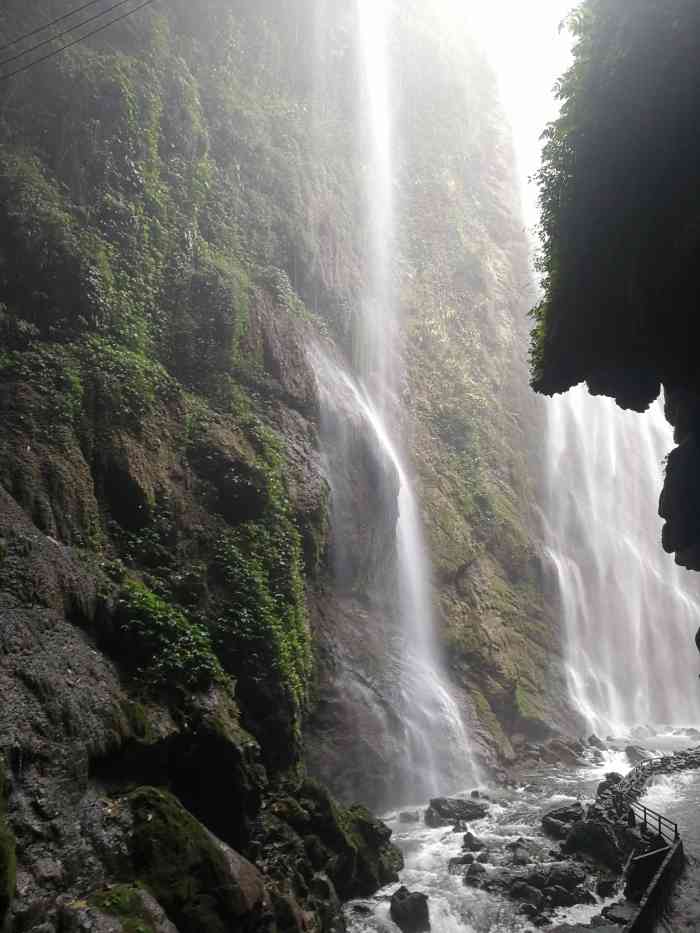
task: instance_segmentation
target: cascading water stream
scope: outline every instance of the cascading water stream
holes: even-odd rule
[[[348,676],[345,695],[353,692],[364,705],[373,705],[372,723],[386,735],[386,744],[395,748],[392,765],[399,776],[392,798],[395,803],[424,800],[428,796],[462,789],[475,773],[468,736],[439,660],[433,626],[431,568],[422,533],[419,509],[397,436],[401,417],[396,400],[399,335],[395,280],[397,262],[394,227],[390,58],[387,45],[390,5],[384,0],[357,0],[356,7],[361,81],[358,138],[363,168],[366,242],[365,279],[353,348],[355,369],[360,378],[351,378],[340,363],[317,349],[309,354],[320,389],[323,451],[331,493],[332,531],[337,579],[356,591],[359,584],[371,590],[387,636],[369,688],[361,677]],[[353,456],[359,473],[370,461],[380,492],[372,501],[384,515],[358,519],[353,487]],[[386,543],[393,556],[378,551],[359,560],[348,553],[356,528],[373,523],[391,528]]]
[[[691,725],[700,722],[700,697],[692,639],[700,623],[700,604],[694,579],[675,565],[660,547],[660,520],[654,515],[652,505],[661,490],[663,458],[672,445],[671,432],[658,402],[643,416],[621,410],[609,399],[592,398],[581,386],[548,404],[546,535],[559,586],[566,642],[569,689],[574,703],[593,731],[606,735],[644,724]]]

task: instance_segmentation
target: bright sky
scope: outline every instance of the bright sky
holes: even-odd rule
[[[540,135],[545,126],[556,114],[557,105],[552,94],[552,88],[556,80],[567,68],[570,60],[571,37],[566,30],[559,31],[559,25],[571,9],[578,5],[577,0],[464,0],[437,0],[451,6],[452,14],[465,18],[470,30],[482,40],[491,61],[498,72],[503,102],[512,125],[522,184],[525,219],[529,228],[537,221],[535,185],[528,185],[527,180],[539,166],[541,148]]]
[[[536,188],[526,181],[539,166],[541,150],[540,135],[546,124],[556,116],[558,104],[553,97],[552,90],[555,81],[568,67],[571,57],[571,37],[567,30],[559,28],[561,22],[576,4],[576,0],[481,0],[468,0],[464,5],[468,8],[481,9],[479,29],[487,46],[487,51],[498,72],[504,104],[512,124],[523,189],[523,202],[526,222],[530,227],[536,223]]]

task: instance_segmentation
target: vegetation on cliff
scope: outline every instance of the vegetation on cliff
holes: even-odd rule
[[[252,892],[250,928],[271,910],[281,929],[298,929],[305,911],[330,930],[342,896],[366,895],[395,877],[401,862],[385,828],[361,807],[343,809],[305,775],[304,730],[321,684],[335,675],[328,646],[312,635],[309,612],[333,609],[327,547],[329,488],[318,448],[319,402],[305,347],[318,340],[349,357],[364,272],[356,106],[356,23],[343,5],[302,2],[227,0],[173,2],[148,9],[0,86],[0,600],[5,614],[0,684],[11,700],[0,709],[0,750],[8,759],[8,823],[16,831],[21,869],[48,858],[50,871],[31,874],[22,897],[28,914],[45,904],[59,928],[98,910],[138,929],[157,926],[154,897],[183,930],[234,924],[236,879],[243,873]],[[483,728],[485,751],[509,755],[508,734],[556,719],[563,706],[527,507],[530,488],[519,447],[534,411],[517,398],[519,277],[526,278],[525,245],[512,215],[510,155],[488,72],[475,50],[443,56],[442,39],[416,3],[397,10],[406,93],[395,114],[402,158],[396,193],[401,217],[401,300],[409,325],[405,346],[413,361],[403,394],[415,429],[415,458],[441,602],[442,635],[451,673]],[[10,0],[0,9],[0,45],[44,23],[39,9]],[[13,838],[0,811],[0,900],[14,888]],[[360,438],[355,448],[370,493],[377,466]],[[397,519],[394,501],[377,510],[385,523]],[[70,0],[54,0],[52,16],[70,12]],[[41,843],[23,813],[36,812]],[[344,762],[353,779],[365,761]],[[81,897],[58,903],[58,892]]]
[[[544,299],[534,312],[535,322],[531,354],[533,386],[550,394],[587,380],[592,390],[615,397],[622,406],[642,410],[658,395],[660,382],[669,386],[694,384],[696,368],[692,352],[693,312],[698,297],[695,264],[700,244],[694,219],[698,205],[697,164],[698,37],[700,33],[700,12],[693,0],[641,0],[587,0],[569,17],[568,24],[576,40],[573,64],[556,88],[562,104],[561,117],[546,129],[543,166],[539,171]]]
[[[685,567],[700,570],[700,491],[697,486],[700,391],[696,362],[699,235],[695,218],[699,210],[697,105],[700,97],[700,8],[691,0],[586,0],[567,21],[576,39],[573,65],[558,85],[562,116],[546,129],[543,166],[539,171],[544,299],[532,312],[535,320],[531,348],[532,386],[545,393],[561,392],[585,379],[591,392],[611,396],[621,407],[644,411],[664,387],[665,413],[674,428],[678,448],[669,455],[659,513],[665,521],[662,544]]]
[[[54,803],[39,808],[42,820],[59,811],[62,828],[40,847],[22,821],[17,850],[25,870],[42,856],[53,868],[24,887],[22,911],[44,902],[59,926],[94,910],[118,917],[126,930],[157,928],[154,895],[181,929],[214,929],[276,922],[296,930],[304,908],[327,930],[335,921],[339,900],[327,876],[339,845],[355,852],[364,894],[390,878],[372,860],[398,857],[378,823],[364,839],[362,818],[335,807],[322,821],[330,836],[310,861],[301,839],[288,827],[300,874],[311,886],[293,884],[284,858],[277,876],[264,876],[209,834],[252,852],[254,834],[263,849],[275,849],[266,827],[253,828],[263,797],[278,785],[294,796],[303,782],[302,719],[313,694],[313,655],[304,590],[324,557],[328,494],[314,446],[315,387],[303,353],[306,330],[323,331],[314,310],[322,306],[330,327],[347,332],[346,308],[334,289],[354,268],[349,166],[341,121],[325,153],[316,151],[311,106],[313,65],[300,53],[312,31],[313,4],[208,3],[206,17],[188,0],[176,0],[165,12],[145,11],[0,87],[0,408],[4,428],[0,436],[0,585],[8,650],[0,665],[3,688],[12,697],[0,714],[0,749],[11,761],[9,824],[48,790]],[[4,43],[43,24],[45,13],[12,1],[0,10],[0,38]],[[14,840],[5,822],[4,796],[0,821],[0,910],[5,911],[14,892]],[[110,785],[109,805],[83,822],[97,772]],[[93,892],[89,899],[56,905],[57,884],[61,892]],[[235,887],[241,872],[259,895],[253,904]],[[329,52],[343,58],[347,41],[337,28]],[[69,0],[52,5],[55,17],[72,11]],[[121,845],[132,861],[117,865],[112,855]],[[349,256],[341,256],[334,237],[347,237]],[[133,833],[126,833],[125,800],[129,800]],[[100,837],[102,819],[110,825],[110,843]],[[309,814],[307,833],[322,820]],[[19,644],[32,660],[18,661]]]

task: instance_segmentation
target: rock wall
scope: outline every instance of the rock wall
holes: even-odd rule
[[[0,86],[0,683],[4,700],[0,710],[0,911],[11,931],[126,929],[135,921],[159,930],[337,929],[338,899],[368,893],[395,876],[399,861],[384,829],[361,808],[342,809],[306,773],[306,747],[328,750],[311,760],[347,801],[383,780],[381,763],[348,779],[342,717],[335,714],[343,659],[365,646],[378,610],[361,565],[349,590],[336,584],[328,538],[330,488],[319,450],[319,397],[306,349],[316,341],[349,360],[363,268],[354,94],[356,57],[352,11],[333,2],[248,2],[173,0],[163,12],[145,11]],[[539,425],[537,407],[523,398],[517,340],[526,249],[513,207],[511,156],[484,64],[471,51],[439,61],[440,34],[408,3],[397,21],[397,51],[410,45],[404,78],[419,107],[401,104],[402,302],[408,322],[404,403],[436,571],[444,640],[452,674],[490,760],[510,755],[509,734],[568,726],[554,620],[546,608],[529,503],[532,487],[521,441]],[[348,481],[362,513],[376,484],[376,467],[359,437]],[[42,26],[40,12],[11,0],[0,10],[0,42]],[[396,510],[387,500],[358,529],[358,548],[372,527],[386,538]],[[443,137],[427,130],[436,110]],[[71,10],[69,0],[56,0],[55,16]],[[356,730],[351,749],[372,736]]]

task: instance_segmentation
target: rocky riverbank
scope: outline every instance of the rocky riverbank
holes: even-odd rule
[[[513,769],[488,791],[472,791],[450,798],[432,798],[426,807],[401,811],[386,817],[407,863],[399,885],[382,890],[376,897],[351,904],[346,912],[350,933],[372,933],[394,928],[390,920],[402,930],[413,922],[424,928],[426,910],[433,930],[487,930],[522,931],[542,928],[563,933],[614,928],[627,922],[635,906],[623,900],[625,862],[633,852],[658,845],[656,834],[628,824],[628,809],[619,805],[619,790],[632,787],[634,797],[644,792],[637,767],[623,777],[627,763],[635,760],[631,745],[614,751],[592,736],[589,741],[555,740],[539,744],[522,743],[523,758],[537,759],[536,767]],[[649,760],[649,775],[698,767],[699,748]],[[578,764],[544,763],[558,748],[563,758],[573,754]],[[407,918],[407,910],[416,907],[414,920]]]

